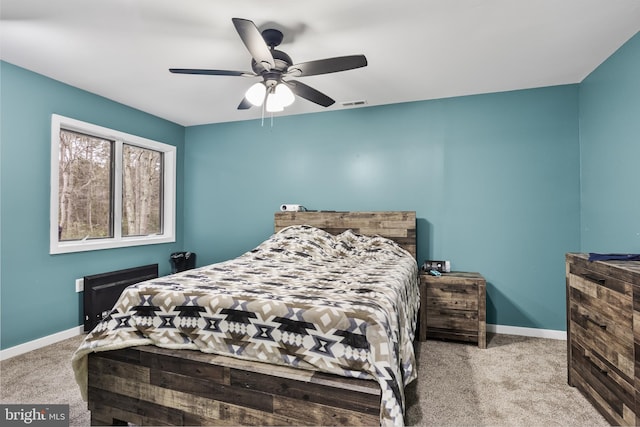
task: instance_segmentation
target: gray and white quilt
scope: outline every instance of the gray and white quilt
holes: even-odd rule
[[[404,425],[404,387],[417,376],[413,344],[419,305],[418,270],[414,257],[392,241],[385,238],[364,236],[348,231],[336,236],[311,226],[291,226],[275,234],[254,249],[234,259],[139,283],[126,288],[110,313],[85,339],[73,356],[72,363],[78,383],[85,398],[87,386],[87,353],[140,345],[154,345],[165,348],[194,350],[360,378],[373,378],[379,382],[382,392],[380,419],[382,425]]]

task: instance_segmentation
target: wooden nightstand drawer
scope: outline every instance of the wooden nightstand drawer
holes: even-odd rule
[[[468,342],[477,342],[480,348],[486,348],[486,284],[484,278],[478,273],[453,272],[435,276],[425,273],[420,273],[421,301],[420,328],[419,340],[434,338]]]
[[[435,282],[426,288],[427,294],[428,313],[432,309],[436,310],[439,309],[466,310],[478,310],[478,285],[475,283],[468,284],[452,283],[441,283]]]
[[[478,311],[442,309],[437,308],[435,309],[427,307],[427,338],[432,338],[449,339],[458,341],[473,342],[478,342]]]

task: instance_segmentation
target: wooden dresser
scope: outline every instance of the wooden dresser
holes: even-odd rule
[[[568,384],[578,388],[581,392],[609,422],[615,425],[640,425],[640,261],[588,261],[588,255],[568,253],[566,258],[567,321],[568,345]]]
[[[480,348],[486,348],[486,283],[484,278],[478,273],[458,272],[444,273],[440,276],[434,276],[424,272],[420,272],[420,285],[421,303],[419,329],[419,340],[423,341],[429,338],[436,338],[477,343]]]

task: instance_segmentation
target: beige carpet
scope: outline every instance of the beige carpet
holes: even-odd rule
[[[609,425],[580,394],[566,384],[566,342],[561,341],[501,335],[490,335],[487,350],[481,350],[472,345],[432,341],[422,342],[418,347],[419,379],[407,387],[407,425],[426,426],[604,426]],[[89,426],[89,414],[77,388],[70,365],[70,357],[79,344],[82,337],[76,337],[29,353],[0,362],[1,403],[68,403],[70,407],[70,426]]]
[[[566,353],[567,341],[502,335],[488,335],[488,349],[481,350],[475,346],[437,341],[427,341],[420,344],[418,357],[419,379],[407,387],[408,405],[406,418],[409,425],[436,426],[608,426],[607,422],[576,389],[567,385]]]
[[[71,426],[90,426],[90,415],[76,385],[70,361],[73,353],[80,344],[84,336],[79,336],[33,351],[0,362],[0,382],[1,394],[0,399],[2,403],[17,404],[27,403],[40,404],[70,404],[69,419]]]

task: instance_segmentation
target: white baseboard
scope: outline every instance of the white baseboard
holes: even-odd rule
[[[84,333],[83,324],[76,327],[44,337],[0,351],[0,360],[5,360],[18,355],[26,353],[69,338],[80,335]],[[566,331],[551,330],[543,329],[486,324],[487,332],[501,334],[514,335],[563,340],[567,339]]]
[[[0,350],[0,360],[5,360],[46,346],[84,333],[84,326],[82,325],[63,331],[47,336],[2,350]]]
[[[567,331],[542,329],[510,326],[504,325],[487,324],[486,326],[487,332],[499,334],[512,335],[525,336],[543,338],[561,340],[567,340]]]

